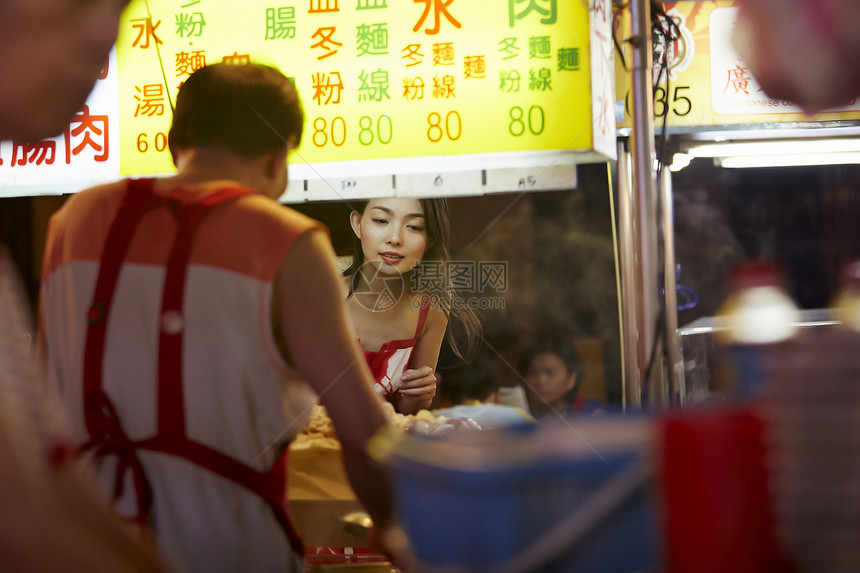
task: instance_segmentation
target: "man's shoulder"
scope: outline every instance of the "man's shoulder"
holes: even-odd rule
[[[96,185],[79,191],[73,194],[70,198],[83,197],[90,200],[100,198],[115,198],[119,201],[127,187],[128,183],[128,179],[122,179]]]
[[[221,214],[213,214],[213,226],[227,231],[227,236],[240,237],[244,245],[267,245],[267,251],[271,252],[278,251],[284,253],[295,245],[299,238],[317,230],[327,235],[327,228],[320,222],[263,195],[254,193],[239,198],[231,208],[224,209]]]
[[[63,205],[54,215],[54,219],[63,219],[80,216],[85,217],[91,217],[94,212],[115,210],[123,198],[127,183],[125,179],[92,186],[70,195]]]
[[[295,227],[304,228],[314,226],[323,226],[320,222],[284,204],[258,193],[252,193],[242,198],[241,204],[250,211],[257,212],[264,216],[273,218]]]

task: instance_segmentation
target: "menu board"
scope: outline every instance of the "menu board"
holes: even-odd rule
[[[132,0],[122,18],[104,103],[85,107],[82,123],[104,117],[104,157],[111,157],[109,167],[98,157],[77,160],[91,177],[113,178],[174,172],[167,139],[175,97],[184,80],[198,68],[217,62],[240,64],[251,61],[276,66],[295,82],[305,114],[303,142],[290,157],[290,198],[298,200],[390,194],[443,195],[573,187],[576,163],[615,159],[615,98],[610,0],[397,0],[246,0],[240,3],[217,0]],[[16,171],[11,179],[21,184],[23,170]]]
[[[485,2],[462,0],[426,0],[390,2],[386,0],[246,0],[239,11],[234,5],[212,0],[155,0],[131,3],[118,40],[120,114],[124,123],[120,141],[123,174],[163,173],[172,169],[165,144],[171,104],[184,79],[201,66],[215,62],[263,62],[277,67],[296,82],[306,117],[303,143],[290,157],[291,180],[302,180],[301,194],[307,198],[385,193],[432,194],[474,193],[483,187],[513,190],[537,178],[549,183],[548,167],[565,168],[572,175],[574,162],[601,161],[614,157],[613,76],[607,0],[600,0],[589,12],[586,3],[550,0],[497,0]],[[497,167],[515,171],[494,173],[496,182],[489,181],[485,170]],[[593,92],[603,96],[596,110]]]
[[[664,123],[676,133],[701,127],[860,120],[860,103],[814,115],[807,115],[791,102],[772,98],[763,91],[733,46],[731,38],[738,11],[737,2],[728,0],[663,2],[667,17],[674,23],[679,40],[670,45],[659,40],[654,46],[655,62],[664,51],[668,51],[669,69],[661,75],[655,66],[654,122],[658,132]],[[632,125],[630,83],[629,74],[616,57],[617,100],[619,113],[617,119],[619,128],[628,128]],[[621,35],[625,26],[621,25],[615,34]]]

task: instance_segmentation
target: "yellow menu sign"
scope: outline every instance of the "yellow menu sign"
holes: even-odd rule
[[[654,71],[655,86],[654,99],[655,127],[662,127],[664,120],[668,127],[683,128],[704,126],[711,127],[771,123],[815,122],[860,119],[860,103],[812,116],[805,115],[800,108],[787,101],[771,98],[762,90],[732,45],[731,37],[738,10],[737,2],[729,0],[705,0],[699,1],[663,2],[667,17],[674,23],[674,34],[680,37],[672,45],[659,41],[654,45],[655,63],[664,50],[668,55],[669,73]],[[631,103],[629,74],[616,58],[617,99],[625,107],[624,120],[619,122],[619,127],[631,127]]]
[[[118,43],[121,173],[129,176],[173,171],[166,142],[172,103],[183,80],[202,65],[223,61],[255,61],[276,66],[295,80],[307,118],[301,147],[291,159],[291,165],[368,162],[380,173],[392,173],[391,160],[432,157],[438,161],[457,156],[546,152],[575,156],[577,162],[614,159],[614,85],[610,1],[530,0],[246,0],[240,3],[210,0],[133,0],[122,21]]]

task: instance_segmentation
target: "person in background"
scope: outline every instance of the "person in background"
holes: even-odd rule
[[[48,393],[26,337],[33,332],[29,307],[18,273],[0,236],[0,565],[4,571],[50,572],[61,571],[117,572],[166,570],[150,543],[135,536],[117,519],[80,474],[72,468],[56,468],[53,463],[65,439],[64,419]],[[36,141],[59,135],[84,103],[99,76],[117,36],[119,19],[129,0],[0,0],[0,127],[0,140]]]
[[[446,329],[453,350],[462,358],[463,354],[447,323],[452,316],[463,326],[468,348],[472,347],[480,329],[477,317],[459,298],[449,283],[445,266],[449,259],[449,231],[447,203],[442,199],[383,198],[357,205],[350,215],[353,249],[351,264],[343,273],[347,287],[346,306],[375,379],[378,392],[393,401],[398,412],[410,415],[429,407],[436,392],[435,370]]]
[[[518,362],[518,370],[525,383],[530,411],[538,420],[550,416],[564,417],[570,415],[592,413],[602,408],[602,402],[592,398],[586,398],[580,394],[584,367],[581,357],[573,344],[565,337],[552,337],[535,345],[523,352]]]
[[[374,522],[377,542],[385,542],[392,511],[385,473],[366,455],[365,443],[388,422],[342,304],[341,287],[330,242],[322,226],[275,201],[287,187],[287,152],[299,145],[304,119],[294,85],[277,69],[259,64],[233,65],[221,63],[200,68],[190,76],[179,91],[167,142],[178,173],[161,179],[127,179],[85,190],[71,197],[50,221],[42,274],[40,339],[50,382],[58,392],[71,423],[73,439],[93,464],[101,487],[113,496],[118,511],[149,529],[179,568],[185,571],[302,571],[302,548],[285,510],[286,450],[291,439],[307,425],[313,405],[320,399],[334,422],[351,485]]]
[[[499,404],[499,386],[497,377],[492,363],[484,358],[477,358],[471,362],[458,364],[435,373],[439,379],[438,390],[434,404],[438,406],[433,411],[434,415],[449,418],[468,418],[474,420],[483,429],[492,429],[534,422],[534,417],[520,408]]]

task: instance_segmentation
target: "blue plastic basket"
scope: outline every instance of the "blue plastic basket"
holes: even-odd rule
[[[655,531],[651,501],[645,485],[648,464],[642,423],[632,432],[629,420],[577,423],[578,429],[568,424],[551,427],[543,426],[533,431],[497,431],[450,437],[442,440],[410,436],[394,441],[385,457],[391,467],[396,492],[399,516],[419,559],[431,570],[501,571],[520,562],[519,570],[557,572],[594,571],[629,572],[653,569],[655,562]],[[614,426],[613,433],[640,436],[609,445],[603,440],[583,436]],[[557,550],[544,553],[538,549],[548,536],[555,536]],[[583,441],[582,447],[552,447],[568,434],[571,441]],[[524,560],[526,553],[538,553]]]

